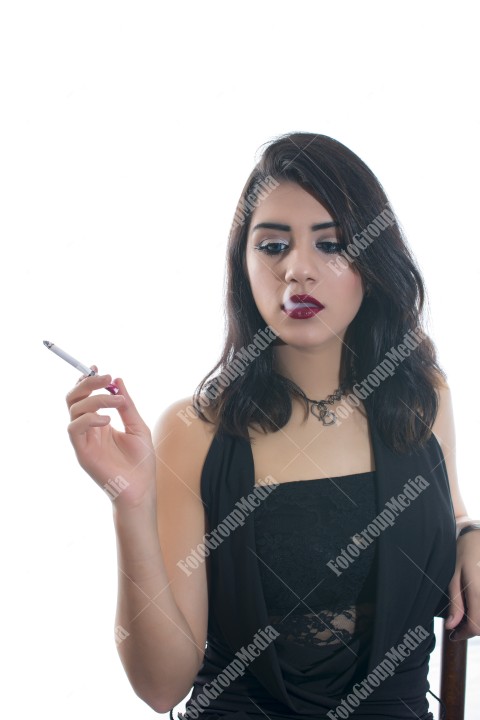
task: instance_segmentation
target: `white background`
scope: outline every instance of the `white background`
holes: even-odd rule
[[[430,299],[430,329],[454,396],[459,479],[470,516],[480,517],[478,465],[478,293],[479,289],[478,174],[479,163],[478,40],[473,3],[411,2],[192,2],[16,2],[0,6],[0,218],[1,244],[3,472],[1,638],[4,667],[2,701],[12,719],[47,715],[51,718],[145,718],[157,715],[132,691],[117,654],[113,634],[117,582],[115,541],[109,500],[77,464],[66,430],[68,416],[64,396],[80,374],[42,347],[43,339],[51,340],[87,364],[124,379],[143,417],[152,426],[166,405],[189,394],[217,360],[223,340],[223,278],[226,241],[235,205],[261,143],[293,129],[330,135],[344,143],[363,158],[383,183],[423,272]],[[470,641],[468,720],[475,719],[474,692],[480,680],[478,639]],[[434,671],[431,688],[438,693]]]

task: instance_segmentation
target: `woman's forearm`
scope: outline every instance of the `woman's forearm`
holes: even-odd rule
[[[113,512],[117,543],[118,573],[118,592],[115,628],[118,653],[131,684],[137,695],[158,712],[166,712],[187,695],[192,686],[194,678],[203,660],[204,649],[198,648],[189,626],[178,606],[170,587],[158,535],[156,510],[152,505],[128,510],[114,508]]]

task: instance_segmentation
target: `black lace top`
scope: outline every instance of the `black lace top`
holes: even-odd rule
[[[254,511],[256,544],[265,601],[271,625],[280,633],[277,643],[324,649],[325,656],[336,653],[336,662],[343,664],[345,673],[352,678],[362,670],[358,665],[366,661],[373,624],[375,593],[375,544],[362,543],[357,535],[377,516],[373,472],[365,472],[330,479],[304,480],[281,483]]]
[[[455,568],[456,550],[454,513],[443,455],[435,435],[418,451],[401,454],[392,452],[382,440],[367,402],[376,472],[327,479],[303,480],[280,484],[261,497],[252,492],[256,478],[251,445],[247,440],[220,432],[214,437],[202,470],[201,493],[208,520],[210,552],[208,636],[203,663],[196,676],[186,709],[201,720],[264,720],[266,715],[272,720],[329,720],[342,703],[349,701],[349,716],[382,720],[414,718],[434,720],[428,709],[428,659],[435,646],[433,616],[445,617],[448,607],[448,587]],[[391,508],[389,520],[382,529],[377,521],[386,508]],[[273,625],[276,637],[264,636]],[[360,687],[365,689],[361,700],[355,694]]]

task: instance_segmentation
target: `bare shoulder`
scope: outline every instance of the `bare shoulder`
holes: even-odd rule
[[[166,451],[171,460],[175,455],[175,466],[171,469],[179,471],[183,468],[199,469],[203,464],[214,436],[215,426],[199,417],[194,408],[192,396],[187,396],[172,403],[162,412],[155,425],[153,432],[154,445],[157,452],[157,458],[161,460]],[[192,489],[199,490],[200,476],[194,473],[186,478],[194,483]]]
[[[447,382],[442,376],[438,376],[438,381],[435,390],[437,396],[438,404],[437,413],[431,429],[440,445],[451,446],[455,444],[455,432],[453,416],[453,407],[451,391]]]
[[[450,451],[455,444],[455,432],[453,420],[453,412],[452,399],[449,385],[443,376],[436,374],[437,380],[435,387],[435,391],[438,403],[437,412],[433,423],[431,429],[442,449]]]

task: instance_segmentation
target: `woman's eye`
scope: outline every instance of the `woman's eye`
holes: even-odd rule
[[[342,248],[341,243],[330,241],[317,242],[317,246],[321,246],[324,251],[328,254],[339,253]]]
[[[270,241],[258,246],[257,249],[269,255],[277,255],[283,252],[289,245],[280,241]],[[341,243],[330,241],[320,241],[315,245],[327,254],[339,253],[342,249]]]
[[[257,246],[257,249],[262,251],[269,255],[279,254],[281,252],[281,248],[287,248],[288,244],[277,241],[272,242],[268,242],[262,245]]]

